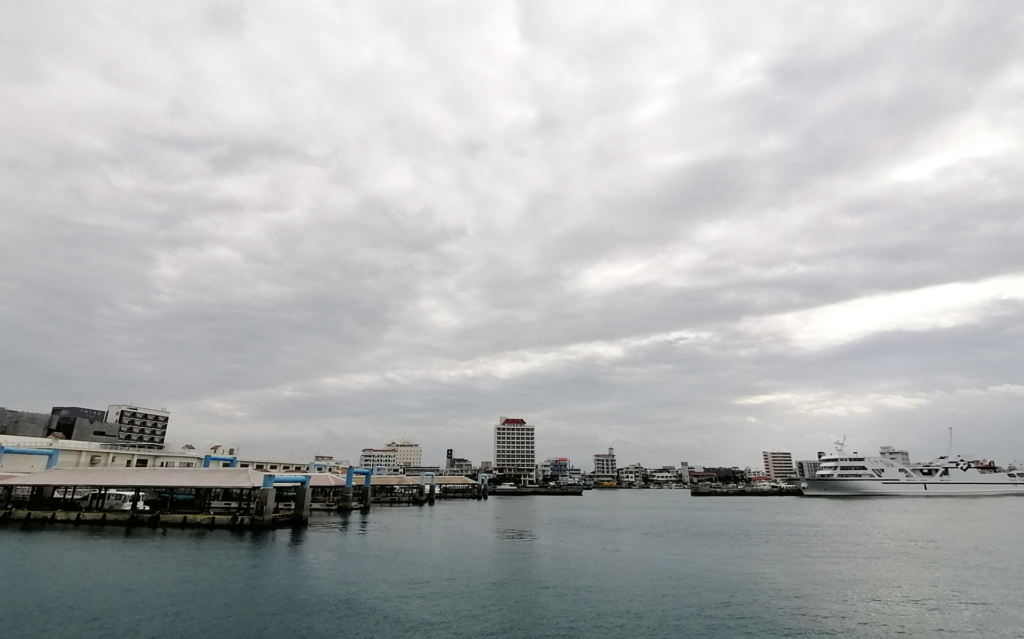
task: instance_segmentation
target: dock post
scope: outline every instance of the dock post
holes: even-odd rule
[[[268,488],[264,487],[259,492],[254,521],[257,525],[264,526],[273,523],[273,516],[276,504],[276,491],[273,487]]]
[[[311,497],[312,487],[300,486],[296,488],[294,505],[295,504],[293,517],[296,524],[303,525],[307,525],[309,521],[310,515]]]
[[[362,506],[362,510],[367,511],[371,508],[372,498],[372,486],[370,482],[369,476],[367,476],[366,484],[364,487],[364,494],[365,498]]]
[[[341,488],[341,495],[338,504],[339,511],[351,511],[353,508],[353,488],[349,487]]]

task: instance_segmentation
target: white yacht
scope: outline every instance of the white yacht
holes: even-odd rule
[[[838,442],[836,453],[820,457],[820,467],[812,478],[799,479],[799,484],[805,496],[898,496],[991,495],[1024,494],[1024,469],[997,467],[993,462],[965,459],[961,457],[943,456],[926,463],[910,463],[906,453],[893,455],[893,448],[884,447],[878,457],[844,453],[842,444]]]

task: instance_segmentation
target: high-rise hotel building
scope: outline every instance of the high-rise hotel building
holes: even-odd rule
[[[387,444],[384,449],[392,449],[396,451],[396,457],[398,465],[408,467],[422,467],[422,452],[420,444],[401,439]]]
[[[594,470],[593,475],[595,482],[602,483],[615,483],[617,479],[616,457],[613,448],[609,448],[607,454],[594,454]]]
[[[764,469],[770,479],[775,481],[796,476],[792,456],[790,452],[781,452],[763,451],[763,455]]]
[[[527,424],[524,419],[500,417],[499,422],[494,428],[494,473],[498,475],[507,475],[514,478],[519,482],[523,482],[534,476],[536,468],[535,451],[535,433],[534,426]]]

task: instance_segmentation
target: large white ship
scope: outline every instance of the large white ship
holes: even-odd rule
[[[878,457],[845,453],[840,443],[835,454],[822,456],[819,460],[820,465],[813,478],[800,479],[799,483],[805,496],[959,496],[1024,494],[1024,468],[1018,471],[1015,467],[1001,468],[991,462],[965,459],[961,457],[943,456],[926,463],[910,463],[906,453],[893,455],[893,448],[884,447]]]

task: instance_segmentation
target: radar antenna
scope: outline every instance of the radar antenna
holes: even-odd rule
[[[834,442],[836,449],[837,453],[843,454],[846,440],[845,434],[842,439],[843,440],[838,440]]]

